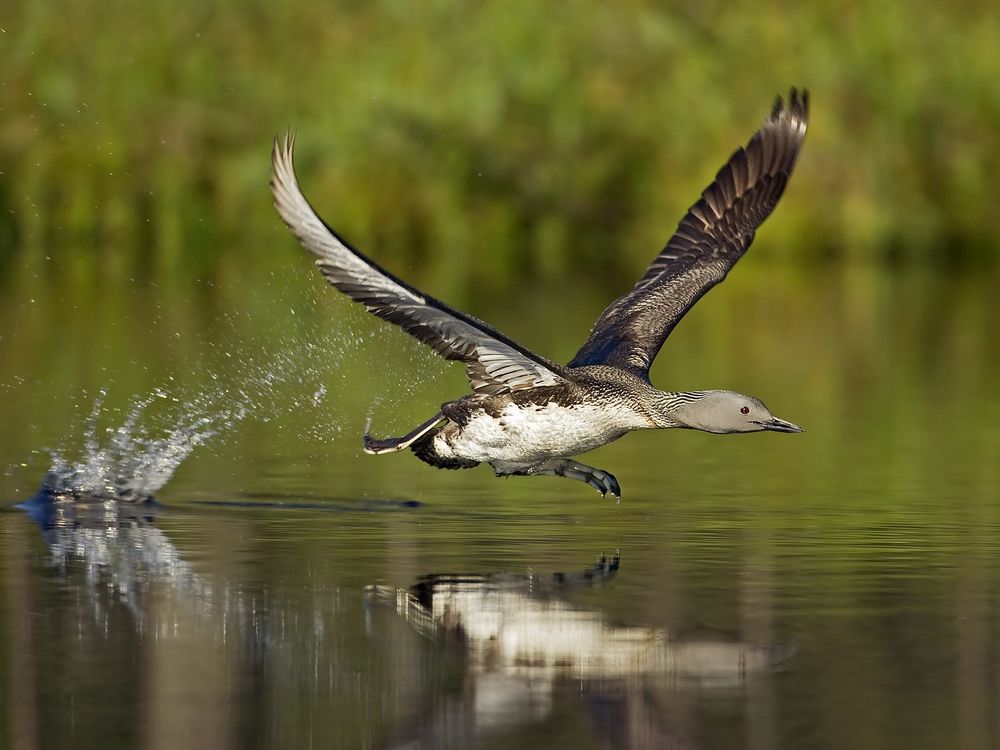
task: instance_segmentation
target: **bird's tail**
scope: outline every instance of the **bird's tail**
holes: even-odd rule
[[[402,437],[380,439],[374,438],[370,435],[371,419],[366,423],[363,444],[365,452],[374,455],[401,451],[409,447],[422,438],[435,432],[447,423],[448,419],[440,411],[434,417],[418,426]]]

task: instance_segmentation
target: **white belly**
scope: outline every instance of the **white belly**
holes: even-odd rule
[[[593,449],[619,438],[628,431],[646,425],[638,423],[632,426],[627,414],[620,419],[610,419],[608,410],[589,405],[564,406],[551,402],[543,406],[528,406],[521,408],[511,403],[497,418],[482,411],[475,413],[467,424],[458,431],[445,429],[434,438],[434,448],[439,455],[495,464],[533,465],[552,458],[573,456]]]

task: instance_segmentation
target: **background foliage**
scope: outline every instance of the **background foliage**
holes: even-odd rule
[[[45,3],[10,0],[0,18],[0,256],[8,268],[17,252],[115,276],[165,270],[207,274],[227,255],[245,262],[238,238],[270,232],[281,243],[266,187],[271,137],[291,125],[299,131],[299,166],[305,189],[324,215],[362,248],[441,291],[504,285],[525,273],[541,278],[579,271],[633,279],[732,149],[744,142],[778,94],[793,84],[811,89],[814,122],[803,158],[778,215],[755,252],[781,258],[855,257],[913,261],[993,262],[1000,240],[991,193],[1000,165],[999,9],[985,2],[810,3],[794,7],[771,0],[750,4],[498,0],[483,2],[327,2],[59,0]]]

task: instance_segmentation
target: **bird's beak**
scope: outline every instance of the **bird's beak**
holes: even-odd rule
[[[804,431],[801,427],[786,421],[776,418],[771,419],[758,422],[765,430],[792,433],[799,433]]]

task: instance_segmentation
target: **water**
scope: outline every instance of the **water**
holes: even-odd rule
[[[553,478],[494,479],[488,470],[438,472],[406,455],[365,456],[359,438],[369,417],[377,434],[401,434],[464,388],[462,373],[325,292],[305,264],[241,269],[209,285],[126,283],[86,291],[55,276],[8,275],[0,299],[0,491],[7,502],[0,522],[0,745],[15,747],[603,747],[984,748],[998,745],[1000,457],[996,278],[857,268],[790,271],[756,260],[707,297],[671,337],[653,372],[655,383],[675,388],[730,387],[760,396],[775,413],[807,428],[803,435],[710,436],[685,431],[631,435],[585,459],[616,474],[624,487],[620,506],[575,482]],[[544,353],[568,360],[610,292],[580,290],[565,302],[550,292],[528,289],[492,304],[479,298],[463,304]],[[48,501],[23,510],[50,471]]]

